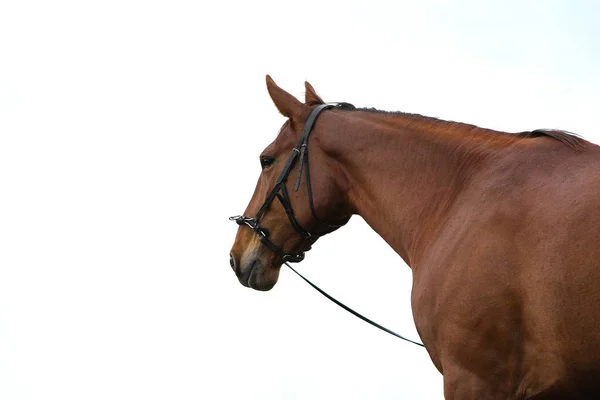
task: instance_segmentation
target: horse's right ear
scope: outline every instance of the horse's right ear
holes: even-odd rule
[[[293,96],[278,86],[268,74],[266,78],[267,89],[275,105],[281,114],[291,119],[298,119],[305,104],[302,103]]]
[[[307,81],[305,81],[305,90],[306,88],[305,97],[305,104],[310,105],[317,105],[324,104],[324,101],[322,100],[320,96],[318,96],[315,90],[311,84]]]

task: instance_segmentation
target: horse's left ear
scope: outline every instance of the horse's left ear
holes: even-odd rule
[[[305,90],[306,88],[305,97],[305,104],[308,105],[315,105],[324,104],[324,102],[317,94],[315,90],[311,84],[307,81],[305,81]]]
[[[278,86],[268,74],[266,80],[267,87],[269,94],[278,110],[279,110],[281,114],[289,118],[293,123],[297,120],[305,107],[303,103],[302,103],[293,96]]]

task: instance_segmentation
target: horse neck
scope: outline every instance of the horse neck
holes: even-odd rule
[[[352,111],[336,114],[339,129],[328,137],[338,137],[331,143],[332,155],[340,164],[345,176],[348,200],[353,210],[358,214],[412,267],[411,263],[426,246],[429,240],[447,216],[450,207],[480,168],[493,147],[507,144],[506,136],[494,135],[473,126],[402,114],[383,114],[375,112]]]

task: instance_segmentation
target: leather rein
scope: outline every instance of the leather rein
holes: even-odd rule
[[[312,110],[307,119],[298,141],[277,179],[273,188],[254,217],[239,215],[230,217],[229,220],[234,221],[241,226],[247,226],[258,235],[260,241],[279,256],[284,264],[311,286],[324,296],[342,308],[366,322],[396,337],[424,348],[423,344],[404,337],[386,328],[355,311],[331,296],[310,281],[293,268],[289,263],[299,263],[305,258],[305,252],[295,253],[288,253],[269,239],[269,231],[265,228],[260,226],[260,220],[276,197],[280,201],[294,230],[305,240],[318,235],[312,234],[301,225],[295,218],[286,186],[287,180],[297,159],[299,159],[299,166],[294,191],[298,191],[301,181],[303,169],[305,172],[308,198],[312,215],[317,222],[331,229],[336,229],[344,225],[347,220],[338,225],[327,223],[318,218],[315,210],[312,193],[308,157],[308,138],[319,115],[324,111],[331,108],[354,109],[354,106],[348,103],[327,103],[318,106]]]

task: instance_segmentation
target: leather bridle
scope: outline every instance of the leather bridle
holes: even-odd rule
[[[288,253],[269,239],[269,230],[260,226],[260,220],[276,197],[283,207],[294,230],[305,240],[319,235],[310,232],[297,221],[292,208],[286,186],[287,180],[297,160],[299,164],[298,173],[294,189],[296,193],[300,186],[303,170],[305,170],[308,199],[313,218],[320,224],[331,230],[338,228],[346,223],[347,219],[342,224],[330,224],[323,221],[317,216],[313,200],[309,166],[308,147],[308,140],[313,127],[319,115],[324,111],[331,108],[355,108],[348,103],[327,103],[318,106],[312,110],[307,119],[299,139],[277,179],[273,188],[254,217],[239,215],[228,218],[241,226],[247,226],[257,234],[261,242],[279,256],[283,262],[297,263],[303,260],[305,256],[304,252],[296,253]]]

